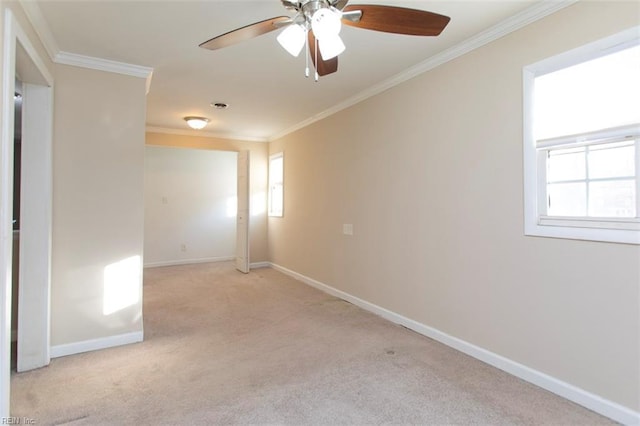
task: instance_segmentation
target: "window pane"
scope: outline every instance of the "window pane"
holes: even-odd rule
[[[622,177],[630,177],[635,176],[635,163],[634,165],[635,150],[633,142],[625,142],[613,144],[592,146],[589,150],[588,160],[589,166],[589,177],[595,179],[599,178]]]
[[[580,148],[564,149],[560,149],[549,151],[548,167],[547,172],[547,181],[550,182],[585,179],[586,177],[585,154],[585,147]]]
[[[635,209],[636,199],[634,180],[624,180],[592,182],[589,185],[589,216],[596,217],[635,217],[636,213]]]
[[[587,211],[586,200],[586,183],[563,183],[559,184],[550,184],[547,186],[549,201],[548,216],[586,216]]]
[[[640,45],[535,78],[535,106],[534,113],[536,124],[535,139],[542,139],[588,132],[600,129],[620,126],[640,122],[640,51]]]
[[[277,157],[270,160],[270,164],[269,173],[269,178],[271,182],[283,182],[283,157]]]
[[[283,213],[283,195],[284,191],[283,186],[283,169],[284,161],[283,154],[279,153],[270,157],[269,164],[269,180],[268,209],[268,215],[281,217]]]
[[[270,212],[274,215],[281,215],[283,207],[283,185],[279,184],[271,186],[271,207]]]

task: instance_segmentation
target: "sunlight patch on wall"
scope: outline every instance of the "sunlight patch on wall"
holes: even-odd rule
[[[266,205],[267,201],[265,192],[261,192],[256,194],[251,195],[250,200],[250,208],[251,216],[258,216],[266,214]],[[238,201],[237,196],[227,198],[226,204],[226,213],[227,217],[236,217],[238,209]]]
[[[237,196],[232,196],[227,199],[226,206],[226,213],[227,217],[236,217],[237,215]]]
[[[251,196],[250,206],[251,212],[251,216],[257,216],[264,215],[266,211],[267,203],[266,192],[260,192]]]
[[[104,269],[103,313],[103,315],[110,315],[114,313],[136,304],[140,301],[141,257],[138,255],[108,265]]]

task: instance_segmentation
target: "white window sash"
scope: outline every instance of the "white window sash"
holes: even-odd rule
[[[568,148],[607,143],[612,143],[638,139],[640,136],[640,124],[628,125],[579,134],[571,135],[565,135],[536,141],[536,148],[541,149],[546,149],[558,147]]]
[[[593,132],[547,139],[537,142],[538,191],[538,224],[544,225],[612,229],[640,230],[637,224],[640,214],[640,123],[626,126],[604,129]],[[636,187],[636,218],[619,218],[581,217],[547,216],[548,201],[546,189],[548,185],[556,182],[549,182],[546,177],[546,167],[548,154],[551,149],[556,148],[562,149],[583,146],[592,146],[600,144],[623,142],[624,141],[633,141],[635,146],[635,176],[621,176],[610,178],[588,178],[571,181],[559,181],[558,183],[609,181],[634,179]]]

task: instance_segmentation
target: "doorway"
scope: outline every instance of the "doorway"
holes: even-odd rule
[[[14,105],[14,124],[13,179],[13,204],[12,229],[13,233],[12,252],[12,286],[11,309],[11,369],[17,369],[17,340],[18,318],[19,273],[19,248],[20,216],[21,162],[22,105],[22,82],[16,78],[15,84]]]
[[[147,145],[145,155],[145,262],[145,267],[177,265],[188,263],[227,261],[242,258],[242,263],[248,262],[248,199],[248,152],[188,148],[154,145]]]
[[[41,57],[8,7],[5,11],[2,80],[2,131],[0,143],[0,301],[6,314],[0,318],[0,350],[2,362],[0,369],[0,418],[9,418],[11,355],[12,278],[14,271],[13,241],[14,171],[14,137],[16,78],[22,82],[20,188],[19,212],[20,240],[18,258],[18,276],[17,357],[16,364],[19,372],[49,364],[49,312],[51,237],[52,131],[53,101],[52,92],[53,78]]]

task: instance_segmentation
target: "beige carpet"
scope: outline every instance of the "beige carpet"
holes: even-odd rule
[[[318,291],[271,269],[257,269],[247,276],[236,272],[230,262],[150,269],[145,271],[145,343],[55,359],[48,368],[12,376],[12,415],[37,419],[38,424],[98,425],[103,424],[292,424],[490,424],[495,425],[540,424],[566,425],[611,424],[605,418],[431,340]]]

